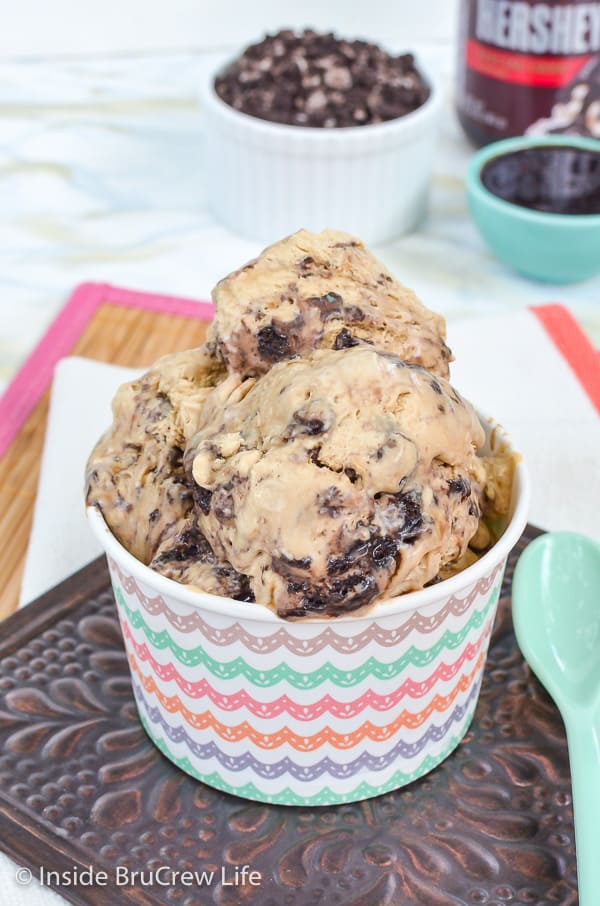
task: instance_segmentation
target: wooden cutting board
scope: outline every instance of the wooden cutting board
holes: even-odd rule
[[[52,373],[57,361],[66,355],[78,355],[109,363],[132,367],[146,367],[161,355],[200,345],[204,340],[208,321],[212,316],[212,307],[208,303],[126,290],[104,284],[87,284],[77,287],[38,345],[0,399],[0,577],[0,619],[17,609],[24,563],[30,532],[46,426]]]

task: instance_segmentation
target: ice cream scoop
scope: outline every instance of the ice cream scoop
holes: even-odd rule
[[[257,601],[288,617],[316,613],[334,615],[354,610],[380,597],[420,589],[463,555],[479,524],[481,492],[485,477],[482,461],[476,454],[484,442],[484,431],[474,410],[448,382],[421,367],[367,345],[339,350],[317,350],[307,357],[279,363],[258,380],[231,375],[205,400],[198,432],[186,448],[184,461],[187,474],[193,476],[199,508],[198,523],[219,556],[249,578]]]
[[[559,708],[566,727],[571,768],[578,869],[579,901],[582,906],[597,904],[600,887],[600,860],[598,856],[597,826],[600,813],[600,545],[579,533],[557,532],[542,536],[531,544],[522,555],[516,567],[513,584],[513,619],[518,643],[526,659]]]
[[[446,328],[443,317],[427,309],[412,291],[398,282],[357,238],[338,230],[325,230],[319,233],[300,230],[264,250],[260,256],[221,280],[214,289],[215,317],[209,330],[209,340],[229,370],[246,376],[263,374],[278,362],[309,354],[317,348],[341,349],[361,345],[372,345],[400,356],[405,361],[422,365],[442,377],[447,377],[451,354],[445,342]]]

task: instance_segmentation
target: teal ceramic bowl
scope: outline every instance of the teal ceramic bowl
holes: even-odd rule
[[[501,261],[527,276],[542,281],[556,283],[569,283],[584,280],[600,273],[600,214],[560,214],[536,211],[502,200],[485,188],[481,180],[481,173],[487,162],[499,156],[527,148],[565,145],[600,152],[600,141],[573,136],[534,136],[508,139],[488,145],[475,154],[469,165],[466,182],[468,204],[472,216],[481,234],[492,250]]]

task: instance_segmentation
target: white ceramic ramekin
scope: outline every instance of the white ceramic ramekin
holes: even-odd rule
[[[214,74],[204,88],[200,101],[205,119],[206,183],[209,202],[214,215],[230,229],[252,239],[268,243],[302,228],[317,231],[331,226],[359,235],[367,245],[390,240],[412,230],[425,214],[441,104],[441,88],[429,74],[424,73],[431,90],[430,96],[423,106],[408,115],[380,124],[345,128],[320,128],[275,124],[238,112],[220,99],[214,89]]]
[[[158,748],[183,770],[211,786],[248,799],[290,805],[323,805],[356,801],[396,789],[426,774],[452,752],[465,734],[475,710],[506,560],[525,527],[529,494],[526,473],[521,463],[516,470],[511,519],[503,535],[488,553],[464,571],[429,588],[376,604],[365,614],[287,622],[260,605],[199,593],[153,572],[128,553],[114,538],[97,509],[89,508],[90,525],[107,554],[139,714],[146,731]]]

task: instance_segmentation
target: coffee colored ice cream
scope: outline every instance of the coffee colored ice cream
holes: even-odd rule
[[[173,536],[169,535],[160,545],[149,565],[153,569],[165,576],[186,585],[190,585],[209,593],[246,601],[253,601],[254,597],[248,577],[240,574],[228,564],[216,556],[208,540],[199,528],[195,509],[194,508],[183,522],[179,524],[179,531]]]
[[[425,308],[412,291],[401,285],[357,239],[343,232],[327,230],[317,234],[301,230],[264,250],[258,258],[221,280],[212,292],[216,310],[208,338],[229,370],[246,376],[263,374],[277,362],[308,354],[317,348],[341,349],[359,344],[370,344],[400,356],[403,360],[421,365],[446,378],[451,354],[445,343],[445,323],[443,318]]]
[[[226,564],[220,564],[196,526],[192,485],[187,481],[183,468],[183,453],[187,440],[195,432],[204,401],[222,375],[220,364],[203,347],[161,358],[142,378],[121,386],[113,402],[113,423],[95,447],[89,459],[86,474],[86,500],[101,510],[110,529],[122,544],[138,559],[170,577],[200,585],[207,591],[233,597],[248,597],[248,583]]]
[[[198,432],[186,449],[185,464],[198,487],[199,527],[211,541],[216,554],[249,578],[256,600],[286,617],[350,612],[380,597],[418,589],[436,578],[441,568],[462,556],[477,528],[480,516],[479,501],[486,474],[476,454],[485,436],[474,409],[443,379],[384,350],[363,345],[340,350],[319,350],[306,357],[278,364],[258,380],[231,375],[205,400]]]

